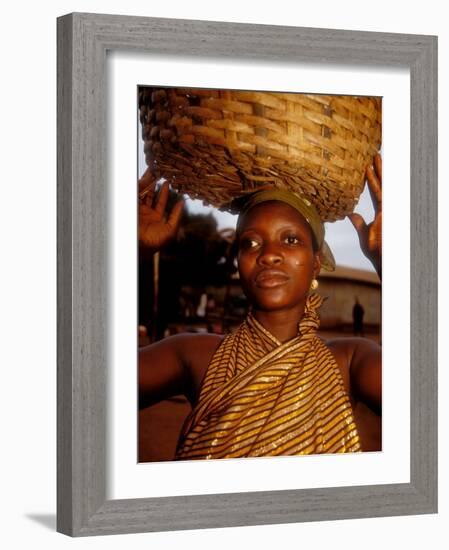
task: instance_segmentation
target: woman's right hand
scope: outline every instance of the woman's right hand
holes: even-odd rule
[[[373,161],[373,166],[369,165],[366,170],[366,178],[368,187],[371,197],[375,214],[374,220],[370,223],[366,224],[363,218],[358,213],[353,213],[348,216],[358,234],[361,248],[366,257],[371,261],[381,279],[382,271],[382,160],[380,154],[375,154]]]
[[[171,240],[175,238],[179,225],[183,209],[184,201],[177,202],[168,216],[166,214],[166,207],[169,194],[169,186],[167,181],[162,186],[156,200],[154,200],[155,188],[156,180],[148,168],[141,178],[138,183],[139,197],[139,244],[150,252],[156,252],[159,250]]]

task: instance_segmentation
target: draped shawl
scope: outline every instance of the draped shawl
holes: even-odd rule
[[[184,424],[178,444],[176,459],[227,458],[349,452],[361,451],[360,442],[349,398],[345,390],[339,368],[331,352],[316,333],[319,326],[318,309],[324,301],[318,294],[308,296],[303,317],[299,323],[297,336],[283,344],[270,333],[250,314],[234,333],[226,336],[213,356],[203,381],[198,402]]]

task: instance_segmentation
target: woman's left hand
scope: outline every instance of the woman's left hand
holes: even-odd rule
[[[371,261],[381,279],[382,261],[382,160],[380,154],[376,154],[374,158],[373,166],[368,166],[366,170],[366,177],[375,213],[375,218],[370,224],[366,224],[362,216],[356,213],[348,215],[358,234],[361,248],[366,257]]]

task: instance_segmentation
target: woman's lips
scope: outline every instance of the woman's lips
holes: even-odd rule
[[[289,278],[287,274],[282,271],[276,270],[265,270],[258,273],[255,279],[256,286],[260,288],[272,288],[283,285],[287,282]]]

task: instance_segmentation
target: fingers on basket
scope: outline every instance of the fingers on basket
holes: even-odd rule
[[[175,204],[170,213],[167,220],[167,223],[171,228],[176,229],[179,225],[181,218],[183,210],[184,205],[184,201],[180,200]]]
[[[367,182],[372,201],[376,212],[381,208],[382,198],[382,184],[381,186],[382,178],[381,180],[382,167],[380,155],[376,155],[374,159],[374,166],[368,166],[366,170],[366,174]]]
[[[138,189],[139,199],[147,202],[150,197],[151,201],[153,196],[156,180],[148,167],[147,169],[138,181]]]
[[[381,185],[382,181],[382,159],[380,154],[376,154],[374,158],[374,168],[378,179]]]
[[[365,221],[361,215],[356,213],[353,213],[348,215],[348,216],[350,220],[357,232],[359,236],[360,240],[362,240],[363,236],[366,232],[367,228],[366,222]]]
[[[154,205],[154,209],[158,215],[162,218],[164,215],[169,195],[169,186],[168,182],[164,182],[160,188]]]

